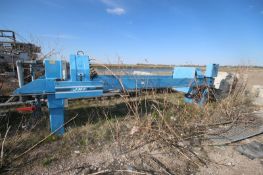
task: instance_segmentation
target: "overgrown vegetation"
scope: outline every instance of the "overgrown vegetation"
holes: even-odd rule
[[[10,111],[7,116],[1,118],[1,172],[4,173],[32,172],[33,174],[45,169],[55,174],[61,174],[65,173],[74,174],[82,173],[87,174],[95,173],[100,174],[106,173],[125,174],[129,173],[138,174],[192,174],[196,172],[200,166],[206,166],[210,160],[202,151],[203,143],[207,142],[205,136],[209,133],[208,131],[222,125],[227,125],[230,127],[235,123],[248,120],[247,116],[254,108],[251,104],[248,95],[246,95],[246,84],[241,78],[238,85],[235,90],[226,98],[202,107],[195,105],[184,104],[182,95],[163,90],[162,92],[150,91],[144,91],[139,94],[135,93],[132,98],[126,94],[118,98],[112,98],[85,100],[78,100],[70,101],[70,107],[66,112],[66,120],[68,121],[77,114],[79,115],[66,126],[67,133],[61,138],[52,136],[46,137],[48,134],[48,116],[46,111],[44,110],[42,118],[32,119],[29,114],[23,115]],[[41,144],[37,144],[44,138],[45,138]],[[33,147],[30,151],[26,151]]]

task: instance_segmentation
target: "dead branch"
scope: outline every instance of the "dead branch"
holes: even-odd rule
[[[1,149],[1,168],[3,165],[4,151],[4,147],[5,141],[7,137],[7,135],[11,127],[12,126],[9,126],[6,131],[2,144]]]
[[[75,119],[78,115],[77,113],[75,116],[65,123],[58,128],[53,132],[52,132],[44,138],[34,145],[28,149],[24,152],[19,155],[13,159],[13,161],[18,159],[22,157],[22,156],[26,154],[35,148],[42,143],[48,138],[53,135],[60,129]]]

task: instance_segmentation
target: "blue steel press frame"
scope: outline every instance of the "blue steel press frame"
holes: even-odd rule
[[[70,55],[70,77],[68,77],[66,66],[66,62],[62,60],[54,60],[48,59],[44,60],[45,70],[45,76],[39,78],[15,90],[14,95],[32,95],[36,96],[47,95],[47,101],[50,117],[50,124],[51,132],[55,132],[56,135],[64,135],[64,103],[65,99],[101,97],[104,93],[118,90],[121,91],[131,91],[145,89],[156,89],[169,88],[181,92],[185,94],[185,101],[188,103],[197,103],[201,105],[207,102],[209,90],[214,87],[214,79],[217,75],[219,66],[216,64],[211,64],[207,65],[205,75],[199,68],[189,67],[175,67],[172,75],[167,76],[157,75],[98,75],[92,79],[90,77],[90,65],[88,56],[80,55]]]

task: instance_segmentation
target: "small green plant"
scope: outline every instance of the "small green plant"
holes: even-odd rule
[[[49,157],[49,156],[45,158],[44,158],[42,162],[43,167],[44,166],[48,166],[53,162],[57,160],[57,158],[52,156],[53,157]]]
[[[61,136],[53,135],[49,136],[46,140],[46,142],[50,143],[48,142],[54,142],[62,138]]]

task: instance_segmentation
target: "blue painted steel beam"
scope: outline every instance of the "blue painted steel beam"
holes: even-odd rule
[[[103,90],[106,91],[114,90],[118,89],[122,90],[123,88],[126,90],[147,89],[151,89],[181,87],[188,87],[195,79],[193,78],[175,79],[174,80],[172,76],[135,76],[131,75],[119,76],[118,77],[111,75],[100,75],[95,78],[94,77],[94,81],[101,81],[103,84]]]

